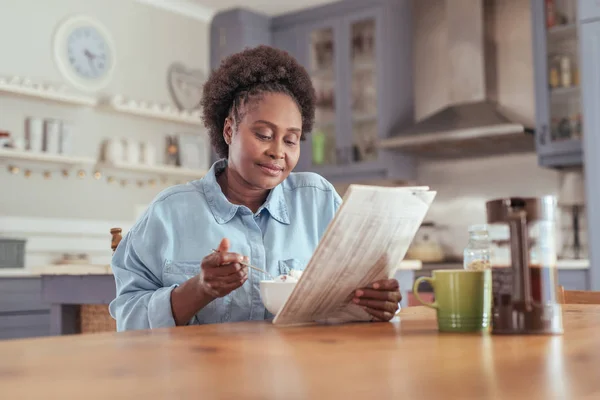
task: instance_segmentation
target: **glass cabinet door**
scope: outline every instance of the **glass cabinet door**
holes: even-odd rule
[[[376,37],[376,22],[375,17],[369,17],[364,19],[353,21],[350,26],[350,40],[351,96],[352,162],[371,161],[377,159],[378,126],[377,121],[377,88]]]
[[[547,47],[547,71],[549,94],[550,142],[557,144],[564,142],[575,141],[579,142],[582,136],[581,95],[580,88],[577,16],[577,2],[572,0],[545,0],[545,8],[546,39]]]
[[[335,33],[333,27],[321,27],[310,32],[309,40],[310,44],[309,65],[309,71],[316,91],[317,99],[314,128],[310,136],[312,143],[312,153],[311,162],[313,166],[328,165],[336,165],[336,126],[335,122],[336,114],[336,89],[335,56],[336,52],[335,45]]]

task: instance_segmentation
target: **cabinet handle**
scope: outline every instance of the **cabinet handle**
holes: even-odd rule
[[[541,145],[545,145],[547,140],[548,128],[549,127],[545,124],[543,125],[542,125],[539,136],[539,144]]]

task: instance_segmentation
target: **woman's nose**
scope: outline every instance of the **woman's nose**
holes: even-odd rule
[[[272,141],[270,147],[269,145],[268,154],[269,156],[274,159],[280,159],[284,158],[283,144],[279,141]]]

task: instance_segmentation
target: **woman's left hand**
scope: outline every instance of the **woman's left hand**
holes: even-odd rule
[[[363,307],[367,312],[373,316],[374,321],[385,322],[390,321],[395,315],[399,308],[399,303],[402,298],[399,289],[399,285],[397,279],[390,279],[375,282],[365,288],[359,289],[355,291],[355,296],[352,301],[358,305]]]

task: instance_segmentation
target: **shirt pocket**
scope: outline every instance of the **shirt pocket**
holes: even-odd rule
[[[201,261],[177,261],[167,260],[163,272],[163,280],[164,286],[170,286],[177,283],[179,285],[200,273],[201,265]]]
[[[309,261],[308,259],[304,259],[290,258],[292,259],[279,260],[278,264],[279,274],[282,275],[289,275],[291,269],[298,271],[304,271]]]

